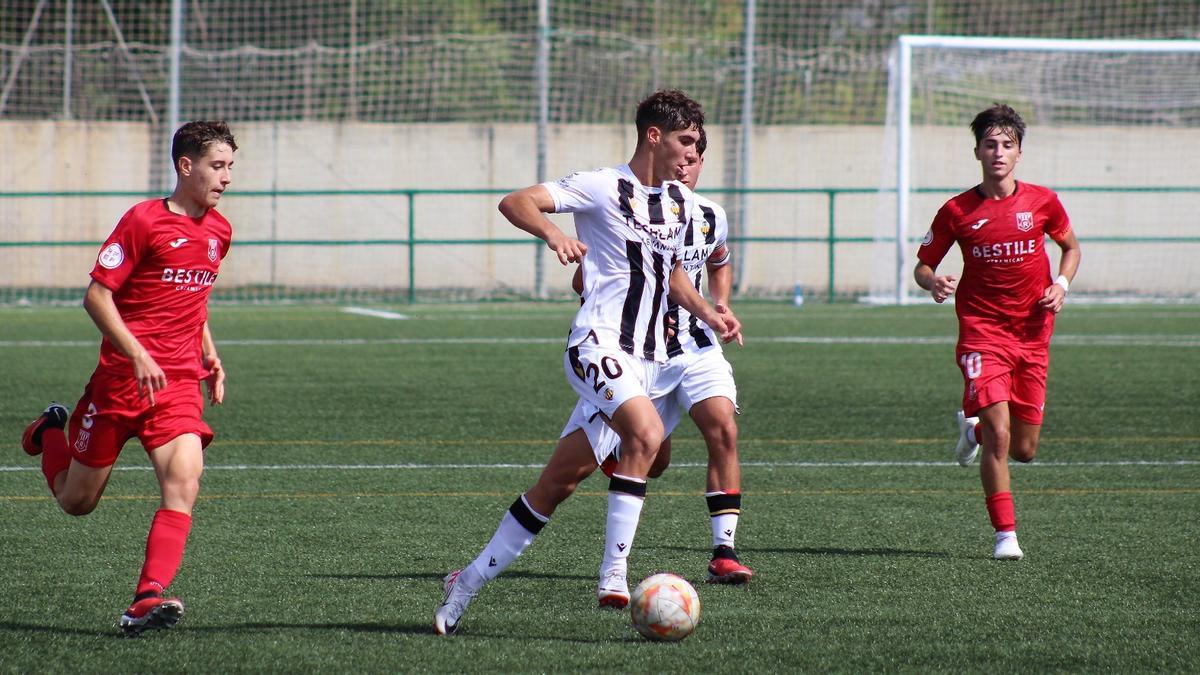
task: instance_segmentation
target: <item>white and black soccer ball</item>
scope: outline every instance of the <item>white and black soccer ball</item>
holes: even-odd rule
[[[632,623],[636,630],[647,639],[657,641],[676,641],[684,639],[694,631],[700,619],[700,599],[694,587],[682,577],[668,573],[658,573],[644,579],[632,592],[630,604]]]

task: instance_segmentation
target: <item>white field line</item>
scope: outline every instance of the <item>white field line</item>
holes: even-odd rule
[[[406,320],[410,316],[395,312],[358,307],[345,307],[341,310],[345,313],[372,317],[391,320]]]
[[[545,464],[537,463],[453,463],[431,464],[409,463],[391,463],[387,464],[283,464],[252,465],[246,464],[225,465],[215,464],[204,467],[208,471],[327,471],[332,472],[386,470],[474,470],[541,469]],[[875,467],[943,467],[958,466],[956,462],[899,461],[751,461],[741,463],[742,467],[765,468],[852,468]],[[1015,466],[1019,469],[1124,466],[1168,467],[1200,465],[1200,460],[1100,460],[1096,461],[1051,461]],[[26,472],[41,471],[39,466],[0,466],[0,472]],[[672,468],[706,468],[708,464],[700,462],[679,462],[671,464]],[[113,471],[153,471],[151,466],[118,467]]]
[[[513,338],[479,337],[475,338],[354,338],[332,339],[311,338],[295,339],[219,339],[220,346],[355,346],[406,345],[521,345],[566,344],[562,337],[525,337]],[[952,345],[957,341],[953,335],[920,337],[856,336],[783,336],[749,337],[747,343],[839,345]],[[1200,348],[1200,335],[1058,335],[1052,340],[1055,346],[1123,346]],[[98,340],[0,340],[0,348],[57,348],[78,347],[97,348]]]

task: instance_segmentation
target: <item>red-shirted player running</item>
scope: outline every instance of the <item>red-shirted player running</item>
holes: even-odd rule
[[[161,502],[150,527],[144,562],[131,605],[117,622],[126,635],[175,626],[185,610],[181,600],[162,596],[181,563],[203,467],[203,451],[214,435],[202,418],[203,402],[200,381],[206,382],[211,404],[223,402],[225,375],[207,323],[207,300],[231,241],[231,224],[213,208],[230,182],[236,142],[225,123],[197,121],[185,124],[173,135],[172,156],[178,180],[171,197],[142,202],[129,209],[101,247],[83,305],[103,335],[98,366],[70,418],[66,407],[54,402],[25,431],[21,445],[29,455],[42,455],[42,471],[61,508],[70,515],[85,515],[96,509],[121,449],[129,438],[138,437],[148,454],[160,486]]]
[[[989,517],[997,533],[993,558],[1019,560],[1023,555],[1015,534],[1016,525],[1007,459],[1032,462],[1037,450],[1043,417],[1050,341],[1054,323],[1079,264],[1081,251],[1066,213],[1054,191],[1033,184],[1017,182],[1013,172],[1020,158],[1025,125],[1018,113],[1007,105],[997,104],[979,113],[970,125],[976,140],[975,155],[982,165],[982,183],[948,201],[939,211],[919,250],[915,279],[939,304],[955,293],[960,333],[955,353],[966,383],[962,410],[957,414],[960,432],[956,453],[960,465],[970,465],[982,444],[981,477]],[[964,262],[961,282],[951,275],[937,276],[935,269],[955,241],[960,245]],[[1043,242],[1048,235],[1062,250],[1057,279],[1050,278],[1050,260]]]

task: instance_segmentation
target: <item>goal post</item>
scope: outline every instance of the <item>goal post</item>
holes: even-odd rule
[[[973,142],[967,127],[974,114],[997,101],[1015,106],[1030,127],[1025,145],[1037,147],[1022,163],[1019,176],[1059,191],[1065,202],[1083,203],[1090,196],[1101,195],[1102,210],[1081,208],[1079,215],[1106,215],[1098,230],[1067,206],[1086,246],[1090,235],[1107,247],[1128,243],[1141,251],[1133,262],[1179,259],[1179,272],[1150,289],[1088,262],[1079,290],[1085,293],[1129,298],[1197,295],[1197,276],[1176,244],[1184,244],[1191,253],[1200,252],[1200,226],[1186,213],[1200,213],[1200,182],[1188,168],[1200,145],[1200,40],[1103,40],[901,35],[889,55],[888,119],[884,135],[884,152],[869,302],[904,304],[920,296],[911,276],[917,232],[925,227],[940,204],[978,180],[978,165],[968,153]],[[1082,152],[1070,145],[1090,135],[1093,144]],[[1115,134],[1123,138],[1106,148],[1098,141]],[[1141,214],[1136,223],[1117,220],[1133,213]],[[1129,153],[1130,135],[1142,146]],[[1101,259],[1121,257],[1103,249]]]

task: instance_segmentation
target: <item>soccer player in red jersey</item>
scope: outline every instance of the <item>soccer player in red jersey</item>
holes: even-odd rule
[[[231,241],[231,225],[214,207],[230,182],[236,144],[226,123],[198,121],[185,124],[174,135],[171,152],[178,182],[170,197],[137,203],[121,219],[100,250],[83,305],[102,334],[99,363],[72,414],[55,402],[25,430],[21,445],[28,455],[41,455],[42,469],[51,492],[67,515],[82,516],[96,509],[124,443],[136,435],[147,452],[159,483],[161,500],[149,531],[144,562],[131,604],[117,622],[126,635],[175,626],[185,610],[180,599],[163,596],[181,562],[203,466],[203,451],[214,435],[202,418],[203,400],[200,381],[205,381],[211,404],[223,402],[225,375],[207,321],[207,301]]]
[[[958,413],[959,441],[955,451],[960,465],[970,465],[982,445],[981,476],[989,516],[996,533],[993,558],[1017,560],[1024,556],[1018,542],[1007,458],[1027,463],[1035,458],[1043,420],[1050,341],[1056,314],[1061,311],[1069,286],[1080,264],[1080,247],[1058,195],[1047,188],[1015,180],[1014,170],[1021,157],[1025,123],[1013,107],[997,104],[977,114],[970,125],[976,140],[974,152],[982,168],[982,183],[946,202],[935,217],[919,249],[914,279],[940,304],[954,293],[960,331],[955,354],[965,380],[963,410]],[[961,281],[952,275],[937,275],[936,268],[952,245],[958,242],[964,262]],[[1057,278],[1052,278],[1045,241],[1047,235],[1062,249]]]

